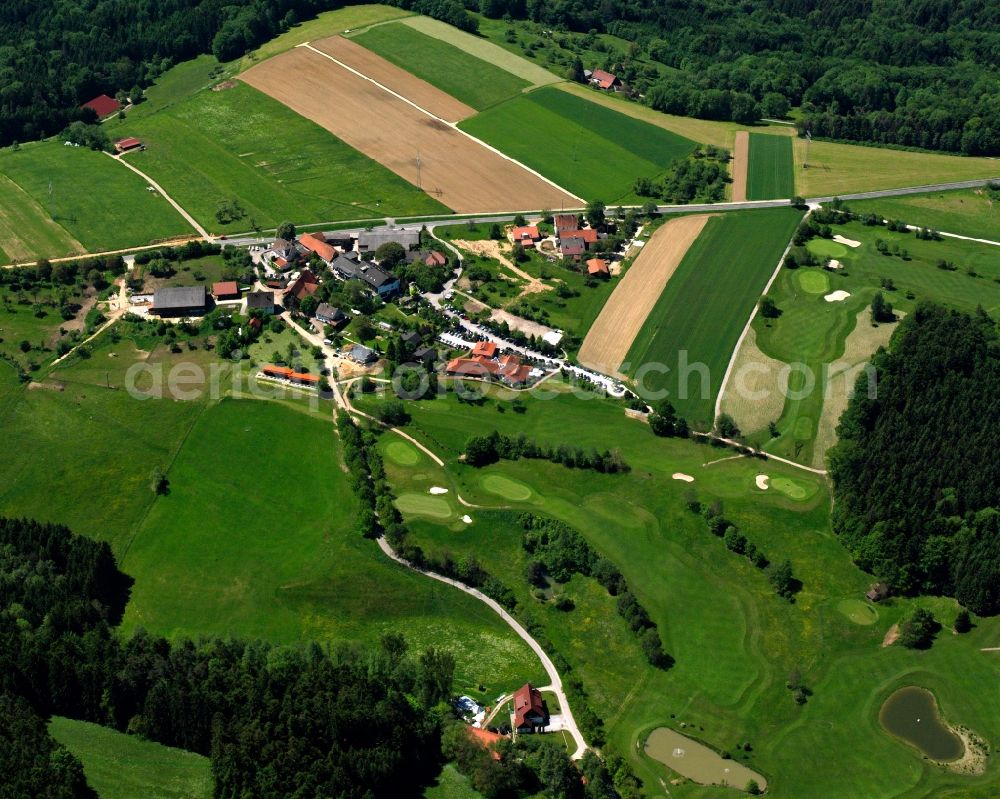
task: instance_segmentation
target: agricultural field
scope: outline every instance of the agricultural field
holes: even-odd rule
[[[655,304],[627,354],[632,378],[644,377],[640,392],[668,389],[670,401],[695,429],[707,429],[713,422],[715,398],[740,335],[802,214],[790,208],[730,212],[710,219],[702,233],[687,252]],[[667,366],[669,372],[649,368],[648,364]]]
[[[933,300],[970,313],[980,306],[992,315],[1000,311],[1000,269],[993,246],[958,240],[920,241],[911,233],[897,233],[853,223],[836,227],[834,232],[861,244],[857,249],[831,240],[815,239],[807,246],[819,256],[836,258],[843,267],[829,271],[815,266],[782,271],[768,294],[782,312],[776,320],[758,315],[754,322],[755,339],[739,357],[743,363],[755,360],[765,364],[764,369],[741,375],[738,362],[733,384],[728,385],[723,410],[732,414],[749,440],[768,451],[823,469],[826,451],[836,440],[835,429],[860,365],[865,364],[878,346],[886,344],[896,326],[891,324],[871,325],[869,306],[876,292],[880,290],[899,316],[911,312],[920,300]],[[789,377],[790,395],[775,407],[774,396],[783,396],[780,374],[786,364],[804,364]],[[759,401],[739,397],[754,390],[767,391],[767,398]],[[882,255],[875,246],[878,239],[885,241],[889,254]],[[776,422],[778,435],[773,437],[766,428],[769,422]],[[938,268],[940,259],[954,264],[954,270]],[[848,295],[839,301],[826,301],[837,291]],[[752,349],[759,348],[763,358],[753,356]],[[900,249],[900,255],[891,255],[893,245]],[[815,382],[814,390],[806,390],[810,382]]]
[[[550,86],[501,104],[462,122],[459,127],[586,199],[602,199],[610,204],[639,201],[632,191],[636,177],[659,177],[673,162],[693,152],[696,143]]]
[[[751,200],[785,199],[795,195],[795,184],[792,154],[792,141],[790,137],[751,133],[749,137],[749,152],[746,199]]]
[[[369,28],[352,39],[385,59],[435,86],[476,110],[482,110],[519,94],[532,84],[489,62],[476,57],[453,45],[423,33],[406,24],[387,24]]]
[[[299,47],[243,73],[242,79],[269,95],[280,99],[291,109],[311,119],[362,152],[379,161],[411,183],[419,185],[455,212],[484,212],[579,206],[580,200],[560,190],[524,168],[492,152],[451,127],[353,73],[318,52]],[[414,86],[428,86],[413,77]]]
[[[830,531],[827,489],[821,478],[775,463],[729,457],[732,452],[693,442],[654,438],[646,426],[625,417],[622,404],[580,395],[552,381],[534,392],[519,395],[527,409],[519,415],[508,409],[512,392],[492,388],[482,404],[460,403],[454,395],[407,405],[413,419],[407,430],[435,449],[447,463],[424,483],[445,486],[463,498],[484,508],[466,510],[472,523],[415,512],[406,514],[414,539],[428,552],[475,553],[486,569],[510,586],[589,694],[588,704],[603,718],[608,750],[623,754],[648,786],[677,776],[640,752],[652,728],[688,724],[685,732],[766,775],[770,796],[800,799],[825,799],[834,780],[843,796],[930,798],[968,790],[984,798],[997,780],[995,769],[981,777],[959,776],[933,766],[882,730],[877,719],[880,703],[898,686],[917,680],[935,691],[946,717],[993,741],[1000,733],[1000,697],[983,696],[980,685],[997,680],[1000,664],[977,649],[1000,642],[1000,626],[995,619],[981,619],[967,637],[942,633],[928,652],[880,647],[886,630],[919,603],[949,626],[958,606],[947,599],[896,600],[873,607],[861,599],[872,579],[857,569]],[[612,559],[651,614],[676,664],[668,673],[649,668],[606,593],[594,581],[576,576],[551,590],[575,602],[573,610],[557,611],[549,596],[535,599],[525,582],[517,514],[524,509],[560,519],[578,529],[601,554]],[[540,442],[619,450],[633,469],[626,475],[601,475],[539,461],[506,462],[478,470],[457,461],[467,438],[495,429],[512,436],[522,432]],[[774,562],[788,557],[803,588],[792,603],[776,598],[763,575],[710,534],[703,520],[684,506],[690,490],[704,503],[720,499],[727,515]],[[398,464],[388,472],[398,493],[428,493],[412,480],[413,465]],[[813,694],[797,706],[785,682],[796,669]],[[720,791],[687,783],[670,790],[676,797],[719,797]],[[756,488],[759,474],[769,475],[771,489]],[[670,479],[675,472],[693,476],[691,484]],[[751,742],[751,752],[736,752],[737,742]],[[379,399],[359,400],[367,408]]]
[[[249,86],[232,82],[223,90],[203,90],[152,115],[123,125],[122,132],[142,138],[148,149],[127,156],[129,162],[151,175],[165,190],[209,230],[218,233],[251,229],[255,225],[272,228],[285,218],[299,221],[359,219],[381,214],[428,213],[445,210],[442,205],[311,122]],[[220,202],[238,200],[245,215],[225,223],[216,216]]]
[[[8,259],[23,260],[113,250],[191,234],[190,226],[161,196],[147,190],[141,178],[103,154],[81,147],[65,147],[60,140],[23,144],[17,152],[7,148],[0,151],[0,221],[0,245]],[[16,235],[3,232],[10,225],[16,225]]]
[[[87,782],[102,799],[212,799],[213,782],[209,758],[184,750],[166,746],[96,724],[54,716],[49,725],[49,733],[82,762]]]
[[[850,209],[858,213],[876,213],[887,219],[898,219],[915,226],[930,227],[938,230],[974,238],[984,238],[1000,242],[1000,198],[992,199],[986,189],[967,189],[961,190],[867,200],[852,200],[849,204]]]

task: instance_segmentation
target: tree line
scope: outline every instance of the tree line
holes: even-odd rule
[[[599,451],[594,447],[589,450],[564,444],[554,445],[540,445],[533,439],[522,433],[512,437],[502,434],[495,430],[491,434],[469,437],[464,451],[465,463],[477,467],[493,464],[501,459],[516,460],[521,458],[546,460],[572,468],[587,469],[610,474],[629,472],[630,467],[618,449]]]

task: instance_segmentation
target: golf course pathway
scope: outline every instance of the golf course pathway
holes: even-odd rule
[[[588,747],[575,721],[566,695],[563,689],[561,678],[553,662],[534,638],[508,613],[498,603],[481,592],[460,582],[431,571],[420,569],[396,554],[383,536],[378,541],[379,546],[388,557],[414,571],[457,588],[483,602],[502,618],[514,631],[537,655],[550,679],[550,684],[538,689],[544,691],[550,691],[556,694],[562,713],[564,729],[571,734],[576,744],[576,749],[571,757],[575,760],[581,759]]]

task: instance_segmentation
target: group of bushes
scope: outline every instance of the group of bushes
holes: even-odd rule
[[[499,459],[516,460],[521,458],[546,460],[573,468],[588,469],[610,474],[629,472],[630,468],[617,448],[599,453],[594,447],[589,452],[580,447],[574,447],[564,444],[553,446],[540,445],[523,433],[513,438],[495,431],[487,435],[470,437],[465,446],[465,462],[477,467],[496,463]]]
[[[649,178],[641,177],[636,180],[632,190],[641,197],[652,197],[675,203],[706,202],[718,202],[724,200],[726,184],[732,181],[728,173],[729,151],[706,144],[687,157],[672,164],[660,182],[655,182]]]

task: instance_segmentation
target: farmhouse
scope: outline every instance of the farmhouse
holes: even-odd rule
[[[133,137],[126,137],[115,142],[115,149],[119,154],[138,149],[146,149],[140,139]]]
[[[586,263],[588,274],[595,277],[606,278],[610,277],[610,272],[608,262],[601,258],[591,258]]]
[[[491,341],[479,341],[473,346],[472,353],[473,358],[479,357],[491,359],[497,354],[497,345]]]
[[[330,265],[343,280],[358,280],[382,297],[395,293],[399,288],[399,280],[372,262],[366,261],[358,261],[344,255],[338,255]]]
[[[328,324],[338,328],[344,325],[347,321],[347,317],[341,309],[334,307],[327,303],[321,303],[317,308],[315,314],[315,319],[324,324]]]
[[[559,214],[554,217],[554,225],[557,237],[564,231],[577,230],[579,227],[579,221],[576,214]]]
[[[537,242],[542,238],[537,226],[517,226],[512,229],[511,236],[513,242],[522,244],[525,247],[534,247]]]
[[[391,231],[363,231],[358,235],[357,248],[359,252],[373,252],[384,244],[392,242],[399,243],[406,251],[420,244],[420,231],[393,230]]]
[[[571,258],[575,261],[580,261],[587,248],[586,241],[581,237],[569,237],[560,239],[560,245],[561,253],[564,258]]]
[[[319,287],[319,282],[317,277],[308,269],[304,269],[298,276],[285,290],[286,295],[300,301],[311,295],[317,291]]]
[[[619,91],[622,85],[620,80],[614,75],[604,70],[596,69],[591,74],[589,80],[590,84],[604,91]]]
[[[236,281],[222,281],[213,284],[211,293],[216,301],[231,300],[237,300],[241,298],[239,287]]]
[[[149,313],[163,317],[190,316],[205,314],[207,302],[206,290],[204,286],[195,286],[193,287],[169,287],[157,289],[154,293],[153,305],[149,309]]]
[[[528,682],[514,694],[514,728],[519,732],[533,732],[547,725],[548,721],[543,700],[540,692]]]
[[[314,253],[327,264],[331,263],[337,255],[336,249],[325,241],[325,237],[321,232],[316,233],[305,233],[299,236],[299,243],[306,251]]]
[[[252,291],[247,296],[247,310],[261,310],[267,313],[275,313],[275,293],[271,291]]]
[[[105,94],[102,94],[83,104],[81,108],[93,110],[98,118],[102,119],[111,115],[120,110],[121,106],[117,100]]]

